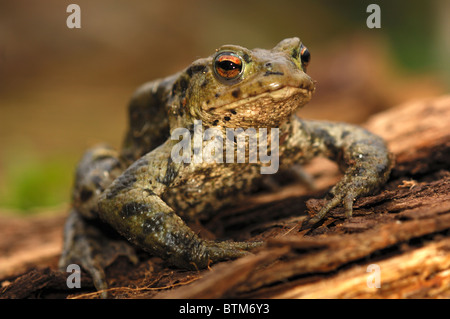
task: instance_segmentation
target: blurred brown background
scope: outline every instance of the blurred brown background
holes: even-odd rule
[[[87,147],[99,142],[106,142],[119,148],[126,128],[126,107],[130,96],[136,87],[147,81],[177,72],[199,57],[209,56],[220,45],[230,43],[252,48],[256,47],[271,48],[285,37],[299,36],[310,51],[312,59],[308,72],[317,82],[317,90],[312,102],[299,112],[299,116],[357,123],[363,122],[372,114],[411,100],[442,95],[450,89],[450,72],[448,60],[450,49],[450,0],[420,1],[342,1],[324,0],[318,1],[254,0],[250,1],[164,0],[139,0],[131,1],[43,0],[39,1],[0,1],[0,211],[30,212],[53,209],[62,210],[69,202],[73,172],[77,161]],[[81,6],[81,29],[68,29],[66,8],[71,2]],[[366,8],[372,2],[381,6],[381,29],[368,29]]]

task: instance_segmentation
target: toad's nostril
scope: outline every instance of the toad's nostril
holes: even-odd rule
[[[268,62],[265,64],[265,67],[269,68],[272,67],[272,63]]]

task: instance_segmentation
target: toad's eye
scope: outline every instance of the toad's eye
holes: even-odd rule
[[[311,58],[309,50],[302,44],[300,48],[300,54],[302,65],[304,68],[305,70],[308,65],[310,61]]]
[[[214,65],[214,69],[217,75],[222,78],[226,80],[232,80],[237,78],[241,73],[243,69],[243,63],[241,58],[235,54],[226,52],[220,54],[215,58]]]

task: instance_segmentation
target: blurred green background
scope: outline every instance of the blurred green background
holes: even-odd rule
[[[286,37],[299,36],[311,52],[312,59],[308,72],[318,83],[313,101],[299,112],[299,116],[362,123],[372,114],[411,100],[442,95],[450,90],[450,72],[448,60],[450,53],[450,0],[418,1],[338,1],[334,0],[302,1],[273,0],[269,1],[154,0],[94,0],[0,1],[0,212],[12,211],[24,213],[55,209],[64,210],[70,202],[70,193],[75,165],[85,149],[99,142],[106,142],[119,149],[126,127],[126,105],[134,89],[144,82],[179,71],[197,58],[211,55],[219,45],[230,43],[252,48],[257,47],[270,48]],[[381,8],[381,29],[370,29],[366,27],[367,5],[376,2]],[[81,29],[68,29],[66,8],[71,2],[81,6]]]

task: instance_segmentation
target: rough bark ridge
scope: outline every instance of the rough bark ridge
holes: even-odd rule
[[[354,216],[347,221],[341,208],[333,210],[321,225],[313,229],[298,231],[306,214],[314,214],[323,203],[320,199],[339,177],[335,165],[319,158],[305,168],[316,180],[318,191],[311,192],[298,184],[286,184],[275,192],[258,194],[238,208],[221,212],[201,227],[202,232],[213,238],[265,239],[267,244],[252,255],[237,260],[220,263],[201,271],[186,271],[169,268],[161,260],[142,255],[141,261],[136,267],[120,259],[107,269],[110,287],[108,296],[119,298],[331,298],[450,298],[450,95],[406,104],[373,116],[364,126],[385,138],[396,157],[396,164],[388,184],[379,194],[358,199],[355,204]],[[0,224],[0,283],[0,298],[99,298],[86,274],[82,275],[82,289],[68,289],[66,285],[67,274],[55,270],[61,247],[63,216],[22,219],[3,218]],[[380,271],[380,288],[371,288],[376,282],[374,269]]]

